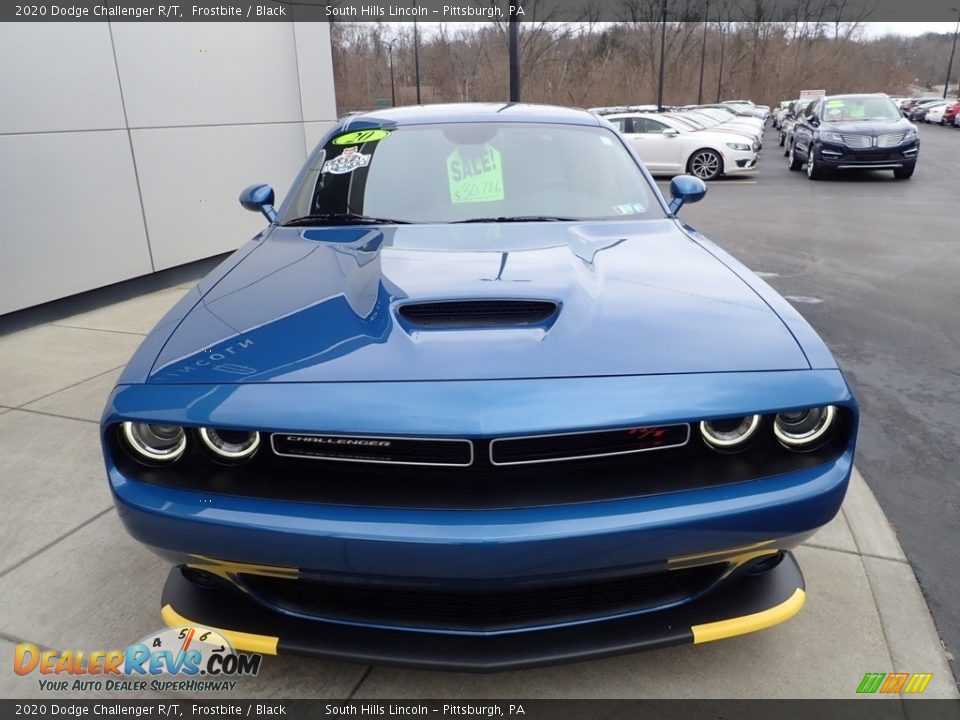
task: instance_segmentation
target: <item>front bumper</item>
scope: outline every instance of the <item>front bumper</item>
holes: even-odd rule
[[[755,170],[758,162],[758,155],[755,150],[745,151],[728,150],[724,154],[724,174],[728,175]]]
[[[818,147],[816,159],[820,165],[838,170],[853,169],[891,169],[902,168],[916,163],[919,153],[919,142],[915,141],[898,147],[853,149],[844,145],[829,143],[824,143]]]
[[[168,622],[187,620],[231,631],[277,639],[272,647],[373,661],[493,669],[552,662],[695,640],[715,633],[698,627],[788,604],[773,615],[784,619],[797,610],[802,580],[789,559],[762,577],[748,576],[753,561],[792,549],[834,517],[842,502],[853,465],[856,405],[840,372],[831,370],[744,373],[724,378],[724,392],[717,392],[716,378],[704,375],[598,378],[562,382],[506,381],[495,384],[448,383],[435,387],[415,383],[379,384],[374,388],[348,384],[300,385],[170,386],[157,396],[155,387],[127,386],[116,390],[103,420],[105,429],[121,418],[240,426],[254,416],[262,428],[344,427],[375,436],[394,426],[428,438],[440,434],[503,436],[568,428],[623,426],[749,411],[767,413],[783,407],[839,403],[852,413],[853,431],[838,455],[823,463],[755,479],[645,495],[551,505],[429,508],[305,502],[183,489],[132,479],[114,463],[105,437],[107,471],[119,515],[130,534],[175,564],[212,574],[231,583],[215,591],[193,587],[177,572],[168,583],[163,609]],[[610,587],[630,580],[706,564],[720,569],[716,577],[677,592],[646,595],[640,604],[579,604],[573,620],[564,608],[510,623],[440,624],[429,611],[406,623],[387,613],[346,617],[313,604],[304,611],[248,582],[250,575],[293,580],[295,585],[362,586],[384,593],[508,595],[581,585]],[[721,626],[759,629],[770,617]],[[196,401],[214,396],[220,401],[215,409]],[[204,414],[184,417],[182,407]],[[318,476],[318,482],[336,482],[336,477]]]
[[[305,619],[273,611],[244,596],[218,589],[201,587],[186,579],[179,568],[172,569],[162,595],[162,618],[171,627],[196,624],[216,629],[231,642],[236,650],[266,654],[299,654],[376,664],[480,672],[503,671],[586,659],[689,643],[700,644],[760,630],[785,621],[797,613],[805,602],[804,580],[795,559],[788,553],[780,564],[762,575],[745,575],[729,580],[712,592],[686,604],[653,613],[614,618],[584,625],[517,632],[471,636],[341,624]]]

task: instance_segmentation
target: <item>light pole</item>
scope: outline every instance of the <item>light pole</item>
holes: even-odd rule
[[[698,97],[698,104],[702,104],[705,59],[707,39],[707,34],[709,11],[709,0],[706,0],[704,22],[700,70]]]
[[[947,74],[944,86],[943,99],[946,99],[951,76],[952,72],[952,68],[956,50],[958,35],[960,32],[960,15],[958,15],[958,19],[953,38],[952,48],[948,64]],[[960,13],[957,7],[951,7],[951,10]]]
[[[413,24],[414,50],[415,70],[416,99],[417,105],[421,104],[421,89],[420,80],[419,59],[418,36],[417,22],[414,19]]]
[[[395,83],[393,52],[394,45],[397,41],[397,38],[393,38],[388,45],[388,49],[390,72],[391,102],[391,106],[396,107]]]
[[[509,80],[510,84],[509,93],[509,98],[511,103],[520,102],[520,69],[519,46],[519,20],[514,16],[509,19]]]
[[[720,26],[720,59],[718,75],[717,90],[717,96],[716,103],[720,102],[722,86],[722,78],[724,58],[725,33],[722,24]]]
[[[657,105],[659,112],[663,112],[663,106],[664,77],[665,69],[665,45],[667,17],[667,0],[662,0],[661,32],[660,65],[659,72],[658,95]]]

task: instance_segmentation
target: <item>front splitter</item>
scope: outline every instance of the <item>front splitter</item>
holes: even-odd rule
[[[301,654],[370,664],[480,672],[491,672],[570,662],[688,643],[703,643],[756,631],[781,623],[796,614],[805,602],[804,579],[793,556],[788,552],[778,566],[761,575],[733,577],[706,594],[681,606],[630,616],[568,626],[493,634],[452,634],[423,629],[387,629],[300,618],[277,612],[239,593],[201,587],[186,579],[178,566],[171,570],[162,594],[162,618],[168,626],[197,625],[217,630],[233,644],[235,650],[265,654]]]

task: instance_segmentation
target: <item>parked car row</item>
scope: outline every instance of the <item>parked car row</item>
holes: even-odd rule
[[[771,119],[774,129],[780,130],[782,127],[782,123],[785,118],[786,112],[795,101],[787,100],[786,101],[782,101],[771,111]]]
[[[930,124],[952,125],[959,128],[958,116],[960,112],[960,98],[946,99],[939,97],[934,98],[905,98],[900,101],[899,106],[904,116],[916,122],[922,121]]]
[[[760,118],[766,121],[770,114],[770,110],[769,106],[763,105],[757,105],[748,100],[729,100],[722,103],[724,105],[734,110],[742,115],[747,115]]]
[[[673,108],[659,114],[653,106],[591,108],[592,112],[603,117],[621,132],[654,175],[674,175],[689,173],[703,180],[713,180],[719,177],[752,170],[756,167],[769,108],[744,101],[730,102]]]
[[[797,99],[792,101],[787,101],[787,106],[781,109],[777,115],[774,122],[775,126],[778,130],[778,144],[782,147],[789,148],[792,141],[793,133],[797,119],[802,115],[805,108],[810,105],[811,101],[807,99]]]

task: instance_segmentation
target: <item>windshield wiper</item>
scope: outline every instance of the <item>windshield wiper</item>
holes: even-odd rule
[[[375,217],[354,213],[323,213],[321,214],[311,214],[296,218],[283,223],[284,226],[296,226],[320,224],[324,225],[335,224],[410,224],[410,221]]]
[[[521,222],[552,222],[575,221],[579,220],[578,218],[553,216],[542,216],[533,215],[529,216],[512,216],[490,217],[481,217],[468,219],[454,222],[459,224],[466,223],[498,223]]]

